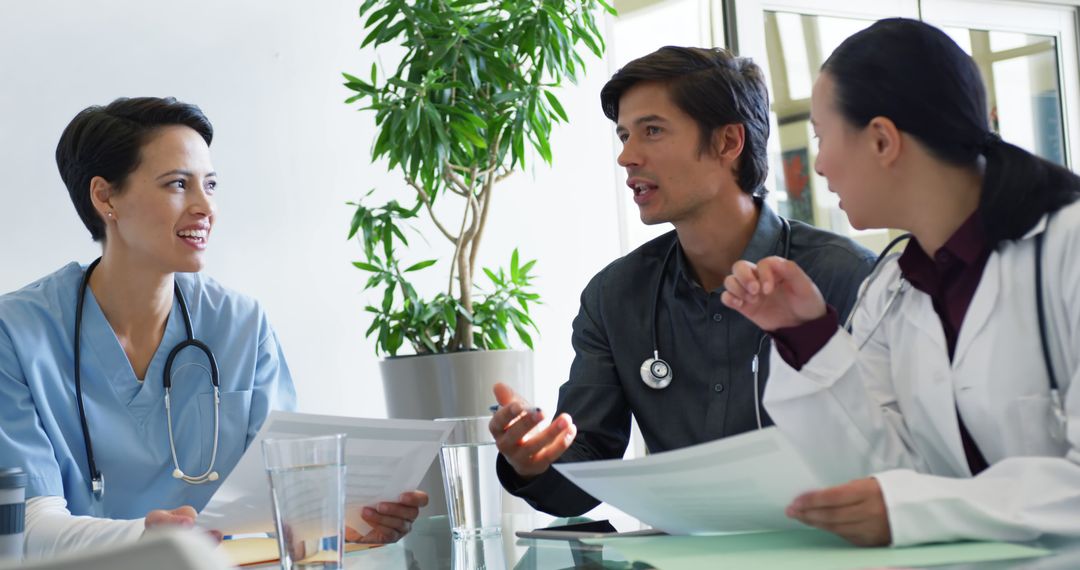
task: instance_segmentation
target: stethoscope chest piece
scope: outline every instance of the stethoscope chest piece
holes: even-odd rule
[[[648,359],[643,362],[640,368],[640,375],[644,383],[651,388],[659,390],[669,386],[673,378],[673,372],[667,362],[659,358],[657,353],[654,351],[654,357]]]

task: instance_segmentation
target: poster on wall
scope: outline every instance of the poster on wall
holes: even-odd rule
[[[787,201],[781,204],[781,214],[790,219],[799,220],[814,226],[814,219],[813,196],[810,187],[810,180],[808,167],[809,157],[808,149],[806,147],[782,152],[784,186],[787,194]]]

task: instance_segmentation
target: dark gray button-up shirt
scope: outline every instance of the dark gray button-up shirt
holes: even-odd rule
[[[569,462],[622,457],[629,441],[631,413],[636,418],[650,452],[676,449],[756,429],[755,401],[751,364],[754,354],[760,354],[759,392],[763,392],[771,343],[764,333],[746,318],[721,304],[722,288],[709,292],[696,283],[673,231],[651,241],[607,266],[591,280],[582,294],[580,311],[573,324],[572,342],[576,353],[567,382],[560,389],[557,413],[569,413],[578,429],[576,440],[558,461]],[[874,254],[848,239],[792,220],[789,258],[796,262],[818,286],[827,301],[845,318],[856,298],[858,287],[873,265]],[[599,503],[552,469],[528,482],[521,480],[501,455],[496,465],[501,482],[512,493],[525,499],[535,508],[557,516],[577,516]],[[763,204],[756,229],[741,259],[756,262],[767,256],[784,254],[785,238],[781,219]],[[653,355],[655,315],[655,341],[660,357],[669,363],[674,377],[668,388],[656,390],[643,383],[639,372],[642,362]],[[771,424],[763,409],[763,424]]]

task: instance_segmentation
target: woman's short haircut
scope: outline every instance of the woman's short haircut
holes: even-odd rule
[[[601,90],[601,103],[605,115],[614,122],[618,120],[620,98],[638,82],[660,82],[666,85],[670,96],[677,107],[696,121],[700,132],[700,153],[711,152],[712,136],[716,128],[731,124],[743,124],[745,131],[744,147],[736,171],[738,185],[745,192],[761,198],[768,192],[763,186],[768,172],[767,141],[770,129],[769,120],[768,92],[762,71],[751,59],[737,56],[724,49],[667,46],[631,62],[617,71]]]
[[[823,64],[822,71],[834,80],[836,109],[849,124],[861,129],[876,117],[888,118],[901,130],[921,142],[933,156],[949,164],[976,167],[981,156],[985,163],[979,209],[986,236],[992,245],[1022,237],[1046,214],[1054,211],[1080,197],[1080,178],[1064,168],[999,139],[991,130],[985,88],[975,62],[942,30],[917,20],[896,18],[879,21],[846,39]]]
[[[89,191],[91,178],[99,176],[110,182],[119,191],[123,189],[127,176],[139,166],[140,150],[157,129],[168,126],[187,126],[196,131],[209,145],[213,136],[213,126],[198,106],[177,101],[173,98],[140,97],[117,99],[106,106],[92,106],[78,113],[65,129],[56,148],[56,161],[60,174],[78,214],[95,241],[102,241],[105,236],[105,225],[93,205]]]

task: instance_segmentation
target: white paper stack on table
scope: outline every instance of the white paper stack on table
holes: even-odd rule
[[[196,523],[204,528],[219,530],[225,535],[274,532],[269,480],[264,466],[261,441],[269,438],[310,437],[346,433],[346,525],[366,534],[371,528],[360,516],[361,507],[388,500],[395,501],[401,493],[416,489],[453,426],[449,423],[420,420],[367,419],[273,411],[238,463],[199,515]]]
[[[785,516],[784,509],[798,494],[825,486],[791,445],[775,427],[765,429],[690,447],[630,460],[622,459],[561,464],[554,466],[572,482],[596,498],[617,508],[646,524],[671,534],[701,534],[805,528],[800,523]]]

